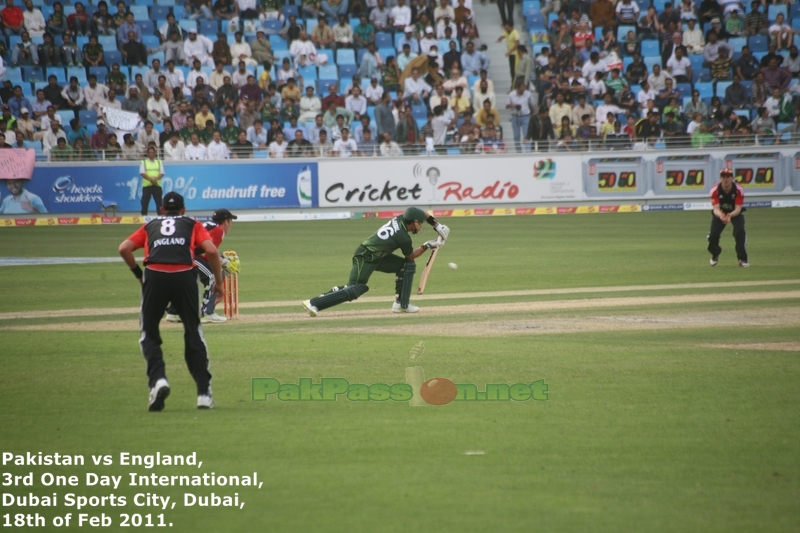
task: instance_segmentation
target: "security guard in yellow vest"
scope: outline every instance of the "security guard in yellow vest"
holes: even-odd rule
[[[147,216],[151,195],[155,202],[157,215],[160,214],[162,203],[162,184],[161,180],[164,175],[163,162],[157,158],[157,151],[156,147],[151,145],[147,149],[147,157],[143,159],[140,165],[139,171],[142,178],[142,184],[141,215]]]

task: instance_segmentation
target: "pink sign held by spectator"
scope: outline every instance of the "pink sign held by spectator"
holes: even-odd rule
[[[30,180],[34,171],[35,157],[35,151],[31,149],[5,149],[0,151],[0,180],[17,179],[23,179]]]

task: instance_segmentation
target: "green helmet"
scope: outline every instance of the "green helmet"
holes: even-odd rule
[[[424,222],[426,219],[426,215],[424,211],[416,207],[410,207],[405,210],[403,215],[403,219],[407,221],[413,221]]]

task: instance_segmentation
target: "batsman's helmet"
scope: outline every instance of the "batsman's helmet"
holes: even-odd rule
[[[423,222],[426,220],[426,215],[424,211],[416,207],[410,207],[405,210],[403,217],[404,220],[410,222],[414,221]]]

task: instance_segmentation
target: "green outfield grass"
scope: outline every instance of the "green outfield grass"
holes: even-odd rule
[[[800,411],[797,399],[800,355],[800,210],[748,210],[749,269],[737,268],[730,229],[723,235],[721,265],[709,268],[705,241],[710,215],[697,212],[451,219],[452,236],[439,257],[425,293],[452,297],[421,301],[420,315],[391,315],[392,276],[375,273],[367,296],[380,298],[341,307],[316,320],[302,315],[298,302],[346,280],[353,249],[382,223],[375,220],[291,223],[237,223],[222,247],[241,255],[240,298],[247,306],[240,322],[204,327],[211,354],[216,410],[197,412],[193,384],[183,365],[181,329],[169,324],[162,332],[172,394],[163,413],[148,413],[146,381],[136,327],[137,283],[122,263],[0,268],[6,279],[0,313],[29,312],[30,318],[0,317],[0,428],[0,451],[84,454],[86,467],[0,466],[0,473],[79,475],[79,487],[1,487],[0,493],[59,495],[58,508],[2,506],[0,515],[39,512],[49,524],[55,515],[106,513],[118,527],[121,513],[163,513],[174,531],[559,531],[793,532],[800,529]],[[345,378],[351,383],[403,383],[408,366],[423,366],[426,378],[445,377],[457,383],[527,383],[545,379],[548,401],[454,402],[445,406],[410,407],[406,402],[288,402],[251,400],[251,378],[270,377],[296,384],[299,378]],[[134,226],[0,228],[4,257],[111,256]],[[213,472],[225,475],[259,474],[263,488],[130,487],[127,474],[191,475]],[[203,468],[94,466],[90,455],[197,453]],[[246,505],[241,509],[183,507],[183,493],[237,495]],[[125,496],[127,507],[65,508],[65,493]],[[465,293],[574,288],[601,288],[583,293],[453,297]],[[164,511],[131,503],[137,492],[170,496],[179,505]],[[85,472],[125,476],[119,489],[82,486]],[[92,316],[41,316],[42,311],[110,309]],[[581,299],[605,303],[560,309],[559,302]],[[410,349],[423,340],[427,350],[417,362],[409,361]],[[744,282],[740,287],[698,287],[694,284]],[[283,307],[265,307],[269,301],[286,301]],[[414,242],[432,238],[430,228]],[[686,299],[662,303],[662,296]]]

